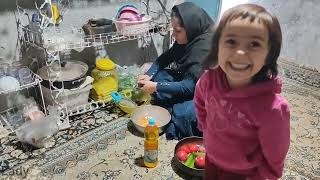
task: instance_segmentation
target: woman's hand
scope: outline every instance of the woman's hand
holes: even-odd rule
[[[141,86],[141,90],[149,94],[151,94],[155,92],[156,90],[157,84],[158,83],[147,80],[141,80],[139,81],[138,82],[139,86]]]
[[[143,75],[139,75],[138,77],[138,81],[145,80],[146,81],[150,81],[152,77],[148,75],[144,75],[146,74]]]

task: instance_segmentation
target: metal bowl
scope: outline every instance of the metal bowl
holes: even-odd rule
[[[149,116],[153,117],[158,124],[159,128],[159,133],[162,133],[167,125],[171,119],[171,117],[170,113],[166,109],[159,106],[151,105],[142,105],[135,109],[131,117],[133,123],[135,127],[139,132],[144,133],[144,128],[146,127],[138,123],[138,121],[146,116],[146,115]]]
[[[183,172],[189,175],[194,176],[203,177],[204,171],[204,169],[191,168],[185,165],[180,161],[176,155],[181,146],[187,144],[195,144],[204,145],[203,143],[203,139],[202,137],[192,136],[193,137],[188,137],[181,140],[176,144],[174,154],[174,158],[176,166]]]

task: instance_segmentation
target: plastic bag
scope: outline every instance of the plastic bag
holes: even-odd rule
[[[120,90],[127,89],[135,89],[138,87],[137,80],[138,76],[142,73],[140,68],[136,65],[131,65],[133,66],[122,66],[124,67],[118,66],[117,69],[119,80],[119,88]]]
[[[58,119],[59,121],[59,117],[54,115],[48,115],[48,116],[36,121],[28,121],[21,126],[21,128],[17,129],[16,132],[18,139],[22,142],[27,143],[40,148],[46,147],[46,144],[50,138],[52,136],[59,130],[57,122]]]

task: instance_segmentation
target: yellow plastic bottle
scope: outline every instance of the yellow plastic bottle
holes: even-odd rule
[[[149,122],[147,126],[145,127],[144,134],[145,139],[144,144],[144,165],[147,167],[152,168],[157,166],[158,162],[158,149],[159,145],[158,141],[159,135],[159,129],[155,122],[155,120],[151,117],[149,117]]]
[[[118,76],[116,70],[116,66],[114,62],[112,60],[104,58],[103,58],[96,60],[96,68],[91,72],[91,76],[94,78],[93,87],[91,92],[91,96],[94,100],[109,101],[113,98],[111,98],[111,93],[114,91],[118,91]]]
[[[52,23],[57,24],[59,16],[60,16],[58,7],[58,3],[57,0],[52,0],[52,5],[51,3],[52,7],[53,19],[54,22]]]

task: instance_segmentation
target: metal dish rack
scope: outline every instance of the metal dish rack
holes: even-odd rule
[[[142,34],[132,35],[121,34],[116,32],[98,34],[94,35],[85,35],[81,29],[74,29],[70,31],[62,30],[58,27],[53,27],[49,29],[46,29],[41,33],[33,31],[26,27],[20,26],[18,27],[21,34],[27,35],[23,39],[25,43],[31,44],[45,49],[49,54],[61,51],[66,51],[74,49],[80,49],[88,47],[98,47],[103,45],[117,43],[125,41],[135,40],[138,39],[138,40],[150,38],[152,34],[164,32],[168,31],[166,24],[158,24],[152,23],[148,29],[141,29],[146,32]],[[74,37],[71,41],[62,37],[68,35],[74,35]],[[36,41],[41,38],[41,41]],[[67,38],[71,39],[70,36]]]
[[[12,89],[6,90],[2,90],[0,91],[0,95],[10,96],[9,95],[10,93],[19,92],[25,90],[27,90],[29,95],[29,89],[31,88],[35,88],[36,86],[39,88],[40,98],[41,103],[40,106],[46,115],[47,113],[47,111],[44,100],[42,90],[40,83],[42,82],[42,80],[38,75],[34,73],[29,69],[29,70],[31,73],[31,78],[33,80],[29,83],[21,85],[19,87]],[[4,111],[0,112],[0,138],[4,137],[11,133],[13,133],[20,127],[14,127],[14,125],[10,122],[9,121],[7,117],[7,114],[14,114],[18,111],[16,111],[16,107],[10,107]]]
[[[21,85],[17,88],[12,89],[8,90],[0,90],[0,95],[3,94],[7,94],[13,92],[19,91],[33,87],[40,84],[40,82],[42,82],[41,76],[40,78],[37,74],[34,73],[29,69],[32,74],[32,82],[25,84]]]
[[[166,34],[169,30],[168,16],[165,14],[166,22],[162,23],[151,22],[148,29],[143,29],[141,34],[133,35],[122,34],[115,32],[92,35],[85,35],[81,28],[73,27],[69,30],[64,30],[55,25],[47,26],[54,22],[54,17],[45,17],[45,23],[42,22],[38,28],[33,28],[30,15],[31,12],[21,7],[19,3],[20,0],[16,0],[17,4],[17,12],[18,10],[17,22],[18,38],[20,39],[21,45],[28,46],[32,46],[43,50],[46,60],[46,65],[48,66],[54,63],[58,63],[61,64],[60,59],[60,53],[69,51],[73,49],[80,49],[88,47],[95,47],[98,52],[103,45],[133,40],[138,40],[142,46],[148,46],[150,42],[152,34],[158,33],[162,34]],[[69,109],[62,104],[57,104],[57,109],[61,110],[61,120],[60,128],[62,129],[70,127],[69,120],[69,116],[72,116],[81,114],[101,108],[108,104],[105,102],[98,102],[90,99],[87,104],[81,105],[73,109]],[[61,16],[64,16],[68,11],[70,4],[69,0],[57,0],[62,10]],[[45,0],[41,6],[36,5],[39,14],[43,13],[40,8],[45,5],[49,7],[50,14],[54,14],[52,7],[52,0]],[[145,4],[148,14],[151,8],[148,9],[149,1],[140,0],[140,4]],[[22,24],[22,18],[27,18],[27,24]],[[52,85],[49,90],[57,90],[57,88]],[[64,87],[60,88],[63,92]],[[164,10],[163,13],[166,13]]]

